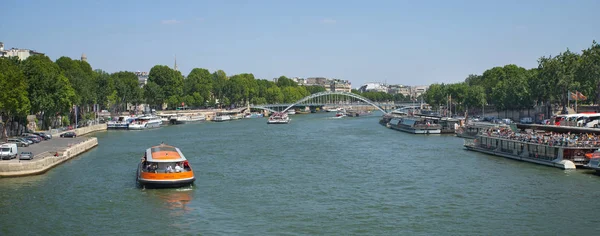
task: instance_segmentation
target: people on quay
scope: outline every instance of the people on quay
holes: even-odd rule
[[[561,133],[547,132],[541,133],[530,130],[517,133],[508,128],[501,127],[499,128],[489,128],[482,133],[488,136],[493,136],[525,142],[543,144],[553,146],[564,146],[587,147],[600,147],[600,136],[593,134],[583,133],[585,134],[577,134],[569,132],[567,133]]]

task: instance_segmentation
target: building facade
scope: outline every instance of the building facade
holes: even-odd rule
[[[139,86],[142,87],[146,85],[148,80],[148,72],[143,72],[137,71],[139,72],[135,72],[138,78]]]
[[[27,49],[23,49],[13,48],[5,50],[4,45],[1,41],[0,44],[0,57],[17,57],[21,60],[26,60],[29,56],[34,55],[41,54],[39,55],[44,55],[43,53],[37,52],[33,50]]]

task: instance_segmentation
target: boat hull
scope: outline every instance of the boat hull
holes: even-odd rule
[[[193,185],[195,178],[193,171],[189,171],[176,173],[160,173],[142,172],[141,170],[142,166],[140,163],[138,166],[137,175],[136,179],[139,185],[145,188],[174,188]]]
[[[147,123],[143,125],[131,124],[129,125],[128,129],[133,130],[141,130],[153,128],[157,128],[161,126],[162,122],[155,122],[151,123]]]
[[[417,129],[408,127],[404,127],[391,125],[390,128],[396,130],[414,134],[441,134],[441,129]]]
[[[515,160],[524,161],[548,166],[555,167],[562,169],[577,169],[574,163],[568,160],[552,161],[548,161],[538,160],[530,158],[500,152],[493,150],[484,149],[469,145],[464,145],[465,149],[470,151],[474,151],[488,154],[507,158]]]
[[[289,120],[285,121],[278,121],[280,120],[276,121],[269,121],[271,120],[267,121],[267,124],[288,124],[289,122]]]

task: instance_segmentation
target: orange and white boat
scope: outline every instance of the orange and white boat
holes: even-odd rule
[[[137,173],[137,182],[143,187],[178,187],[192,185],[195,180],[195,177],[192,169],[188,161],[182,153],[179,148],[165,144],[161,144],[147,149],[141,162],[139,163]]]

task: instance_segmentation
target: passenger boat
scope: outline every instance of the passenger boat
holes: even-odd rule
[[[346,116],[351,117],[355,117],[371,115],[372,114],[371,111],[360,110],[356,110],[350,109],[345,112]]]
[[[142,160],[138,165],[137,174],[137,181],[141,187],[147,188],[151,188],[191,186],[195,180],[194,173],[187,160],[180,150],[179,148],[165,144],[161,144],[147,149]]]
[[[170,124],[171,120],[171,118],[176,116],[176,114],[160,114],[159,116],[161,120],[163,125],[166,124]]]
[[[584,155],[589,159],[589,163],[585,166],[588,168],[596,170],[597,173],[600,173],[600,149],[592,153],[588,153]]]
[[[288,116],[289,115],[293,115],[296,114],[296,111],[293,109],[291,109],[287,111]]]
[[[135,117],[125,116],[119,116],[116,120],[107,122],[107,129],[128,129],[130,123],[134,121],[135,119]]]
[[[161,126],[162,122],[162,121],[159,117],[152,115],[148,115],[150,116],[143,116],[138,118],[134,121],[129,124],[128,129],[133,130],[139,130],[151,128],[157,128]]]
[[[578,167],[584,167],[589,164],[589,158],[585,155],[591,153],[600,147],[600,141],[588,138],[586,134],[564,134],[541,131],[516,132],[509,128],[503,127],[494,127],[483,131],[477,135],[475,139],[464,139],[464,147],[468,150],[480,152],[503,157],[566,169],[574,169]]]
[[[455,133],[457,137],[462,138],[475,139],[478,134],[484,130],[494,127],[499,127],[504,125],[488,123],[480,122],[478,123],[469,123],[463,126],[462,126],[455,130]]]
[[[230,115],[217,115],[214,119],[213,121],[217,122],[221,122],[233,120],[232,119]]]
[[[290,121],[290,119],[287,113],[274,112],[269,118],[267,122],[267,124],[288,124]]]
[[[388,122],[386,126],[392,129],[410,133],[415,134],[440,134],[442,126],[436,123],[432,120],[427,118],[410,116],[406,116],[404,117],[394,117]]]
[[[177,116],[173,116],[170,120],[171,124],[183,124],[195,122],[203,121],[206,119],[204,115],[202,114],[178,114]]]
[[[261,113],[247,113],[249,114],[245,114],[244,118],[259,118],[263,117],[263,114]]]
[[[338,111],[336,114],[336,117],[342,117],[346,116],[346,113],[342,111]]]

